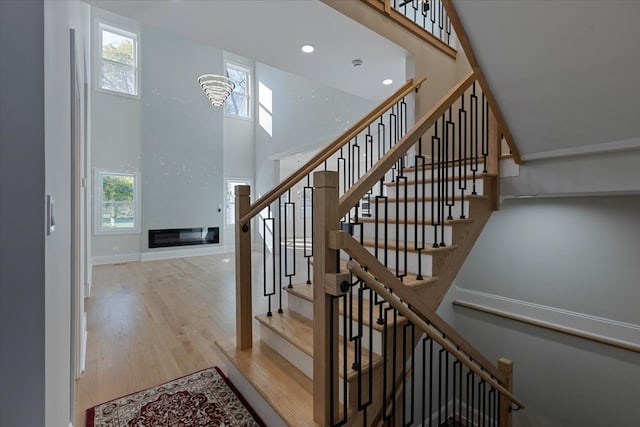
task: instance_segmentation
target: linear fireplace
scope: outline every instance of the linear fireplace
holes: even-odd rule
[[[167,247],[193,245],[214,244],[219,243],[219,227],[198,227],[194,228],[164,229],[153,230],[149,230],[149,248]]]

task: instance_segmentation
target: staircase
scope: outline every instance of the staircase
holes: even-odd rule
[[[230,376],[237,377],[244,392],[271,425],[510,425],[510,409],[525,407],[511,392],[511,362],[503,358],[495,366],[435,313],[492,211],[498,208],[498,164],[504,131],[475,71],[451,90],[411,128],[407,122],[407,108],[425,80],[410,81],[274,189],[251,205],[249,187],[236,187],[236,253],[237,339],[217,344],[229,360]],[[252,252],[253,240],[259,241],[263,249]],[[386,0],[382,12],[393,6]]]

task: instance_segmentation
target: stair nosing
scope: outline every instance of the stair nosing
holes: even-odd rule
[[[303,284],[294,284],[292,288],[287,287],[283,288],[289,293],[295,296],[308,302],[313,303],[313,297],[309,297],[306,293],[298,291],[300,288],[312,286],[305,283]],[[375,322],[373,324],[369,324],[369,320],[365,318],[361,320],[364,326],[370,327],[379,332],[383,332],[385,328],[394,326],[392,323],[381,325]],[[353,321],[358,321],[359,317],[359,311],[356,318],[349,318]],[[343,309],[340,305],[339,311],[342,316],[343,314]],[[398,325],[405,323],[403,322],[399,322]]]
[[[458,247],[458,245],[453,244],[451,245],[443,246],[435,248],[429,245],[425,245],[425,247],[421,250],[423,254],[431,255],[456,250]],[[384,248],[384,243],[380,242],[376,245],[375,239],[363,239],[362,246],[375,248],[376,246],[379,248]],[[396,247],[395,242],[387,242],[388,248],[390,250],[405,250],[405,245],[401,244]],[[410,245],[406,250],[406,251],[414,253],[418,253],[418,250],[415,249],[415,243],[412,248]],[[407,243],[413,243],[412,241]]]
[[[420,197],[407,197],[406,199],[393,197],[384,196],[386,197],[376,198],[370,203],[384,203],[385,198],[388,203],[405,202],[439,202],[443,200],[438,197],[428,197],[424,198]],[[464,199],[470,200],[477,199],[486,199],[489,197],[486,195],[477,195],[469,194],[465,195]],[[456,201],[462,201],[462,195],[455,195],[453,199]]]
[[[433,182],[440,182],[442,179],[434,178],[436,179],[426,178],[428,179],[408,180],[406,181],[406,185],[414,185],[417,183],[425,183],[429,184]],[[481,179],[493,177],[491,174],[482,172],[475,175],[475,179]],[[405,183],[398,184],[393,181],[389,182],[385,182],[384,185],[388,187],[399,185],[405,185]],[[474,178],[473,174],[466,174],[461,177],[465,180],[473,180]],[[445,179],[450,182],[460,178],[460,175],[454,175]]]
[[[398,218],[387,218],[386,221],[387,223],[394,224],[398,223],[402,224],[404,223],[414,225],[424,226],[441,225],[439,224],[433,224],[433,220],[429,219],[418,222],[414,219],[398,220]],[[473,218],[457,218],[450,220],[446,219],[443,224],[446,226],[454,226],[458,224],[464,224],[473,222]],[[367,217],[359,216],[358,221],[362,222],[371,223],[375,223],[375,218],[371,217]]]

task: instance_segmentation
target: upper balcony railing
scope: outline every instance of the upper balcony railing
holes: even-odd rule
[[[361,0],[365,3],[394,20],[416,35],[442,51],[452,57],[456,56],[457,41],[451,21],[448,16],[442,0]]]

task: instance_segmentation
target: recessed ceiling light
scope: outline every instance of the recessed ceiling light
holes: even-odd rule
[[[382,84],[385,85],[390,85],[394,82],[393,81],[392,79],[386,79],[382,81]]]
[[[309,44],[305,44],[301,46],[301,50],[305,53],[310,53],[314,52],[315,48],[313,45]]]

